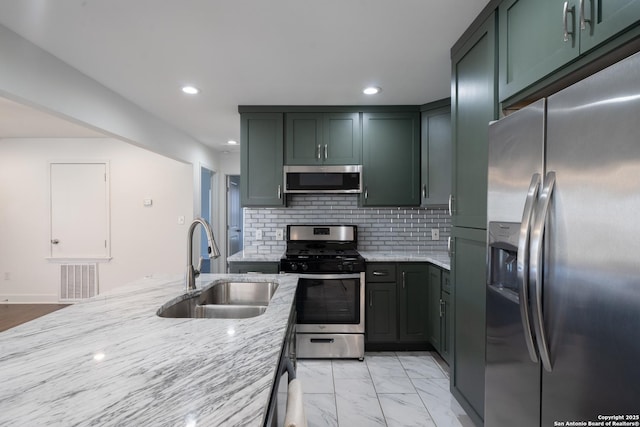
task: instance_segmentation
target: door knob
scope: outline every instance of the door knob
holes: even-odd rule
[[[59,240],[57,239],[52,239],[51,242],[53,244],[58,244],[59,242]]]

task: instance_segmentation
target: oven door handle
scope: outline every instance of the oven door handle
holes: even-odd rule
[[[360,279],[363,273],[350,273],[346,274],[338,273],[325,274],[319,273],[321,274],[298,274],[298,277],[304,279],[328,280],[337,279],[337,280],[344,279]]]

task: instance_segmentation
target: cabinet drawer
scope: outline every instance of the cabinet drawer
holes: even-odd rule
[[[396,265],[392,263],[377,263],[366,265],[366,282],[396,282]]]

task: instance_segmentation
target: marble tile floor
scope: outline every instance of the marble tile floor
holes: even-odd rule
[[[303,359],[298,361],[297,374],[303,388],[305,410],[309,427],[361,427],[378,426],[399,427],[420,426],[443,427],[474,427],[473,423],[449,391],[448,367],[437,354],[426,352],[374,352],[365,354],[365,361],[351,360],[341,360]]]

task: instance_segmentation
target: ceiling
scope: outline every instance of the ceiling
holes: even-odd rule
[[[450,96],[450,48],[489,0],[109,0],[0,0],[0,23],[131,101],[202,142],[220,151],[237,149],[226,144],[229,139],[240,139],[238,105],[418,105]],[[196,97],[183,94],[179,89],[187,83],[202,89]],[[367,85],[380,86],[383,92],[374,96],[363,95],[362,90]],[[20,112],[20,106],[4,100],[0,105],[3,114],[12,105]],[[0,137],[4,136],[6,123],[0,121]],[[79,130],[72,124],[68,131],[72,133]]]

